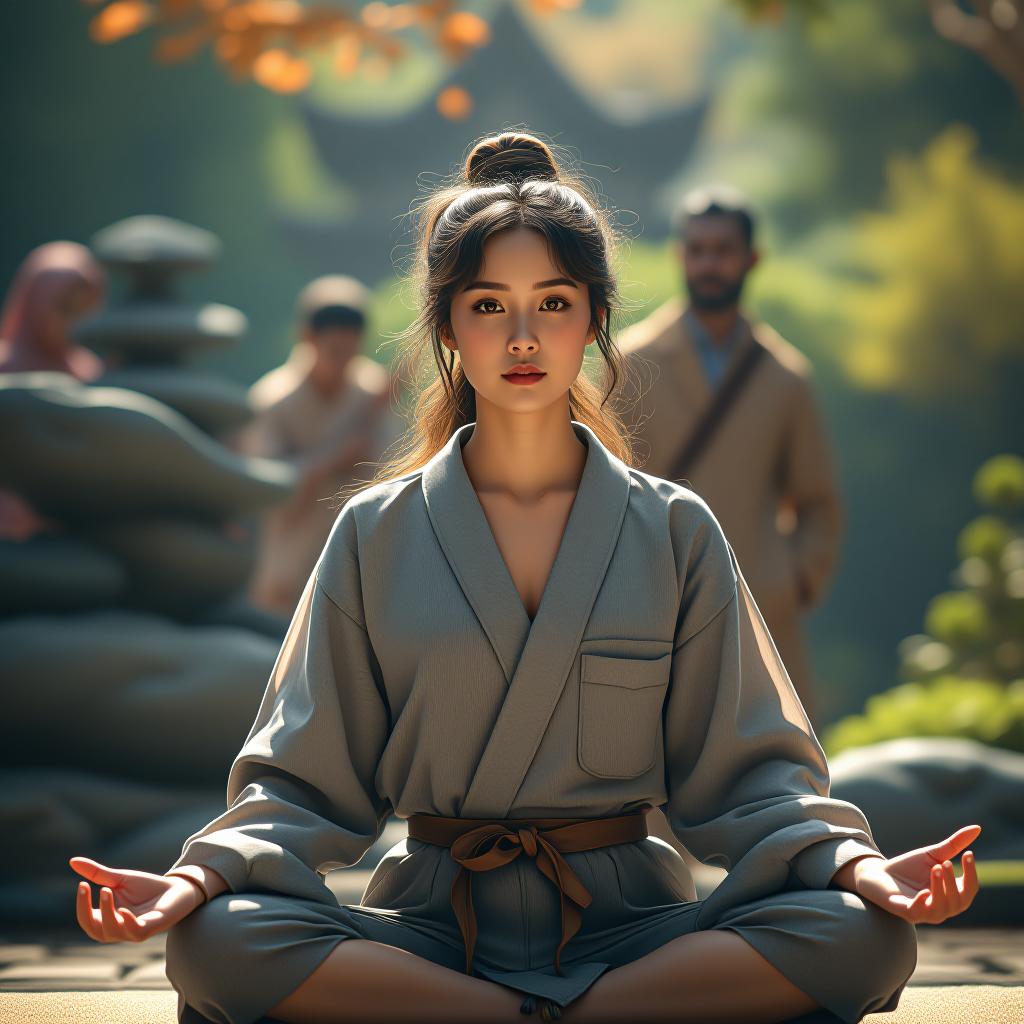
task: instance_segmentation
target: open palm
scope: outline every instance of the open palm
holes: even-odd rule
[[[202,899],[195,885],[180,876],[165,876],[127,869],[110,868],[87,857],[72,857],[69,863],[76,872],[100,886],[99,909],[92,907],[89,885],[84,882],[79,882],[76,900],[76,917],[81,928],[92,938],[99,942],[140,941],[166,930],[190,913]]]
[[[981,826],[969,824],[941,842],[913,850],[890,859],[865,858],[857,877],[856,892],[894,914],[914,923],[938,923],[967,910],[979,889],[973,854],[969,849],[962,856],[963,873],[957,880],[951,861],[981,833]]]

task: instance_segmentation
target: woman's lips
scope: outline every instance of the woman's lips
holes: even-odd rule
[[[510,373],[502,375],[505,380],[513,384],[520,385],[525,385],[534,384],[540,381],[546,374],[542,372],[540,373]]]

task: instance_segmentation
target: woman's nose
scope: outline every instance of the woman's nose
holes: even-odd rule
[[[539,346],[537,339],[524,325],[520,325],[509,341],[509,350],[516,352],[526,351],[531,352],[535,351]]]

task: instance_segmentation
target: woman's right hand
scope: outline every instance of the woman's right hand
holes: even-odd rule
[[[76,914],[79,925],[94,940],[107,943],[123,941],[141,942],[153,935],[166,931],[206,900],[196,884],[181,876],[167,876],[132,870],[111,868],[85,857],[72,857],[69,862],[74,870],[101,887],[98,910],[92,906],[90,885],[84,881],[79,881],[76,902]]]

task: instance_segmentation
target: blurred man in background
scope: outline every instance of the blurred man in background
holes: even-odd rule
[[[757,264],[752,211],[743,196],[734,189],[721,187],[699,189],[685,195],[672,218],[676,250],[690,301],[673,298],[618,337],[628,368],[620,413],[635,432],[639,469],[689,485],[707,502],[722,525],[798,693],[813,723],[816,711],[815,695],[799,617],[822,599],[836,567],[844,520],[827,435],[815,402],[808,359],[767,325],[753,323],[739,309],[747,273]]]
[[[314,280],[302,290],[297,301],[298,341],[287,361],[258,380],[249,392],[257,414],[238,439],[237,446],[244,454],[291,460],[301,469],[301,482],[293,498],[269,511],[263,523],[259,556],[251,584],[250,598],[257,606],[290,616],[323,548],[338,511],[333,496],[351,481],[372,478],[373,465],[404,430],[404,422],[393,407],[390,374],[384,366],[361,353],[366,331],[369,292],[358,280],[344,275],[330,275]]]

